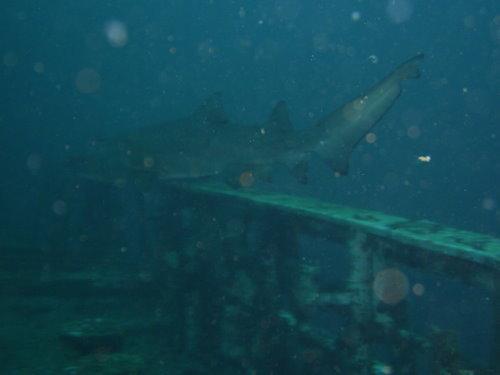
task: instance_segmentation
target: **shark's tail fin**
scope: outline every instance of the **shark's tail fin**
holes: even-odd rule
[[[418,53],[417,55],[406,61],[396,68],[396,69],[392,74],[392,76],[400,81],[408,79],[415,79],[420,77],[420,63],[424,57],[424,53]]]

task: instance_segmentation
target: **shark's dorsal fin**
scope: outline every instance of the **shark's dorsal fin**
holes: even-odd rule
[[[227,114],[225,113],[222,101],[222,96],[221,92],[216,92],[207,98],[198,108],[195,112],[195,117],[199,117],[202,121],[210,125],[214,126],[218,126],[222,124],[227,124],[229,121]]]
[[[266,131],[273,134],[281,134],[286,133],[292,131],[292,125],[289,118],[288,108],[286,102],[282,100],[277,103],[274,107],[269,117],[268,123]]]

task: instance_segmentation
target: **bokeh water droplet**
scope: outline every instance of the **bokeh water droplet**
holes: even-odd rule
[[[58,200],[53,203],[52,208],[53,212],[57,215],[61,216],[66,214],[67,212],[67,206],[65,202],[61,200]]]
[[[413,3],[409,0],[389,0],[386,7],[386,12],[390,20],[395,23],[398,24],[404,23],[410,19],[413,13]]]
[[[109,43],[112,47],[119,48],[123,47],[127,44],[128,40],[128,34],[126,26],[124,23],[116,20],[113,20],[106,23],[104,30],[105,30],[105,34]]]
[[[75,82],[78,91],[85,94],[90,94],[99,91],[101,84],[101,77],[98,72],[93,69],[89,68],[84,68],[78,72]]]

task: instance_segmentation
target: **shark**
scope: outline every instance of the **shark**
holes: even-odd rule
[[[256,178],[270,181],[277,166],[286,166],[300,183],[307,183],[310,160],[314,155],[319,156],[337,176],[348,174],[350,156],[360,142],[390,109],[401,95],[403,82],[420,77],[420,65],[425,55],[419,53],[398,66],[384,78],[360,95],[329,113],[310,127],[295,129],[290,120],[287,105],[284,101],[277,102],[266,122],[253,126],[242,126],[231,121],[224,110],[221,94],[217,93],[209,97],[189,116],[167,123],[136,128],[115,136],[91,141],[84,152],[72,166],[76,168],[81,176],[95,180],[123,184],[130,180],[137,182],[150,180],[171,181],[190,179],[221,178],[232,186],[239,187],[251,185]]]

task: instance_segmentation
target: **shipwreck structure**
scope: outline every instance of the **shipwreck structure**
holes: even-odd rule
[[[168,212],[155,219],[161,231],[149,270],[145,272],[125,272],[119,261],[120,250],[99,251],[100,260],[77,269],[47,271],[47,266],[40,268],[36,278],[4,274],[4,282],[10,276],[11,294],[26,299],[43,296],[45,309],[71,304],[72,308],[50,321],[54,328],[43,337],[59,337],[58,350],[64,353],[58,364],[72,373],[135,374],[147,373],[206,374],[500,374],[500,240],[489,236],[445,227],[432,222],[410,220],[377,212],[351,208],[307,198],[247,189],[234,190],[224,185],[198,183],[167,185]],[[478,306],[488,332],[463,333],[461,323],[446,325],[454,297],[453,290],[466,290],[471,299],[457,304]],[[480,355],[466,352],[463,343],[475,339],[474,333],[482,334]],[[78,235],[68,214],[60,229],[72,238]],[[434,292],[434,300],[420,303],[437,287],[446,298],[446,302]],[[431,318],[427,310],[433,309],[439,319]]]
[[[181,327],[185,348],[197,353],[209,353],[208,358],[225,358],[237,367],[256,369],[256,373],[319,374],[343,373],[362,374],[433,374],[492,373],[500,368],[500,240],[480,234],[448,228],[429,221],[415,221],[371,211],[349,208],[308,198],[246,190],[232,190],[224,186],[199,184],[178,186],[179,202],[189,202],[182,226],[187,232],[175,237],[185,242],[173,247],[169,272],[184,280],[196,280],[195,292],[182,302],[178,322],[185,318],[185,326]],[[483,371],[475,367],[460,350],[458,337],[461,333],[436,326],[419,328],[418,313],[408,300],[408,293],[418,299],[425,291],[424,285],[409,280],[412,270],[460,283],[464,287],[476,288],[485,293],[493,330]],[[317,263],[308,262],[316,246],[321,254]],[[179,283],[173,283],[175,290],[185,290]],[[442,312],[446,317],[446,307],[443,303]]]

